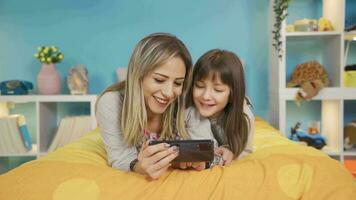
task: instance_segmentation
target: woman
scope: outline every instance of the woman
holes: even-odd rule
[[[107,151],[109,164],[113,167],[126,171],[130,170],[138,173],[145,174],[154,179],[159,178],[171,165],[171,161],[178,156],[178,149],[165,143],[149,146],[147,140],[154,139],[184,139],[189,137],[185,129],[184,114],[185,105],[184,100],[191,81],[192,65],[191,57],[186,47],[179,39],[172,35],[164,33],[155,33],[144,38],[136,45],[129,62],[126,82],[109,87],[100,97],[97,104],[97,119],[99,126]],[[195,169],[201,169],[200,165]]]

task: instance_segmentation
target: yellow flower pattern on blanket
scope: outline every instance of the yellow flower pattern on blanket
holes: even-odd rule
[[[100,190],[98,186],[95,181],[81,178],[73,178],[75,179],[70,179],[60,184],[56,189],[53,194],[53,200],[66,200],[70,199],[83,200],[99,200]],[[85,188],[84,190],[81,188]]]
[[[290,164],[281,167],[278,172],[278,177],[277,177],[279,184],[281,188],[286,194],[288,196],[294,199],[296,199],[302,195],[300,194],[302,194],[309,191],[313,177],[313,170],[311,166],[307,164],[301,165],[294,164]]]
[[[56,200],[69,199],[103,200],[116,199],[180,199],[258,199],[289,200],[301,199],[305,200],[340,199],[356,199],[356,183],[350,173],[338,162],[330,158],[325,154],[313,148],[299,145],[281,136],[279,132],[261,119],[257,117],[255,137],[253,141],[255,152],[241,160],[235,161],[230,166],[220,167],[220,166],[198,172],[193,170],[171,170],[158,180],[151,181],[143,176],[132,172],[123,172],[107,166],[105,149],[98,130],[89,133],[77,141],[59,149],[37,160],[25,164],[5,174],[0,176],[0,199],[24,199],[29,200],[52,199]]]

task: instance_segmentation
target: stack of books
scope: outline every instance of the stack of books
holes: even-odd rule
[[[69,143],[80,138],[82,136],[87,133],[91,130],[91,125],[92,121],[90,116],[77,116],[73,117],[67,117],[62,119],[57,130],[57,131],[51,144],[48,151],[50,152],[55,150],[60,147],[64,146],[64,145]]]
[[[26,123],[25,117],[22,115],[17,114],[15,115],[4,116],[0,117],[0,154],[25,153],[32,149],[32,142]]]

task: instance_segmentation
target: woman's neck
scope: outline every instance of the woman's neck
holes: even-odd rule
[[[148,113],[147,120],[147,128],[149,132],[160,133],[162,128],[162,115],[149,115]]]

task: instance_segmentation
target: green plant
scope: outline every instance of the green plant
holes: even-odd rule
[[[34,54],[34,57],[38,59],[40,62],[45,63],[59,63],[63,60],[64,56],[64,54],[60,52],[59,51],[57,47],[53,46],[47,47],[49,46],[40,46],[42,47],[38,47],[38,52]]]
[[[272,33],[275,35],[273,37],[274,41],[272,45],[274,46],[278,53],[279,58],[283,57],[282,56],[282,50],[281,45],[282,47],[281,32],[282,22],[287,16],[288,15],[286,11],[288,7],[291,0],[274,0],[273,10],[275,15],[274,31],[273,29]]]

